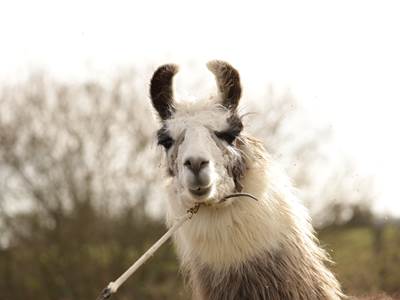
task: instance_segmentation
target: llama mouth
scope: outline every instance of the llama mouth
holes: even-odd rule
[[[189,188],[189,190],[191,194],[197,197],[201,197],[202,198],[210,193],[211,189],[211,187],[198,187],[194,189]]]

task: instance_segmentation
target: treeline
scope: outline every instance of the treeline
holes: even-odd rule
[[[138,78],[131,74],[116,79],[108,85],[91,82],[79,84],[63,84],[52,81],[45,76],[36,76],[22,84],[0,88],[0,299],[40,299],[45,300],[94,299],[105,285],[118,276],[164,233],[163,214],[163,184],[164,170],[154,137],[157,126],[147,98],[147,82],[138,85]],[[362,223],[354,223],[360,216],[359,210],[368,212],[372,185],[368,179],[355,182],[343,179],[354,171],[345,161],[335,162],[338,168],[330,168],[325,181],[316,191],[314,174],[321,176],[321,161],[326,166],[323,150],[329,136],[327,129],[317,130],[305,126],[295,100],[289,95],[280,95],[270,92],[263,101],[247,104],[248,109],[259,113],[244,117],[252,132],[264,139],[267,148],[275,156],[281,159],[319,224],[322,240],[332,252],[339,278],[349,293],[382,289],[392,293],[400,286],[397,272],[399,245],[396,229],[384,230],[379,234],[370,234],[374,218],[370,213],[361,217]],[[171,243],[160,250],[117,294],[115,299],[188,299]],[[382,268],[369,269],[368,259],[378,261]],[[370,280],[359,280],[361,269],[364,276],[371,275]]]

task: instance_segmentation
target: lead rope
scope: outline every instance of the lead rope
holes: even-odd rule
[[[172,227],[150,248],[146,252],[126,271],[116,280],[109,283],[107,287],[102,291],[97,300],[102,300],[109,299],[128,278],[149,259],[176,231],[188,220],[192,218],[194,214],[198,212],[200,204],[196,204],[195,206],[187,210],[186,214],[176,219]]]
[[[115,281],[109,283],[109,285],[102,291],[97,300],[102,300],[109,299],[128,278],[150,258],[176,231],[188,220],[192,218],[198,211],[200,207],[201,203],[197,203],[195,206],[187,210],[186,214],[176,219],[172,227],[148,250],[126,271]],[[253,199],[257,201],[258,199],[252,195],[247,193],[235,193],[226,196],[219,201],[219,203],[225,202],[227,199],[237,197],[247,197]]]

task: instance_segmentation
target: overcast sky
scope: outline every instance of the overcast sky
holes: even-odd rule
[[[400,146],[399,140],[400,114],[400,5],[398,1],[209,1],[95,1],[14,1],[0,3],[0,78],[3,82],[23,79],[32,69],[40,67],[59,79],[74,80],[115,74],[120,68],[154,66],[172,61],[187,66],[197,66],[215,58],[227,60],[241,71],[246,97],[265,94],[267,84],[271,84],[282,90],[288,88],[316,122],[322,121],[332,126],[339,149],[355,159],[362,174],[375,176],[378,189],[377,209],[381,212],[389,212],[400,215],[400,200],[397,192]],[[146,71],[143,75],[145,80],[150,74]]]

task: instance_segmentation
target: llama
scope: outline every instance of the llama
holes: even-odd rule
[[[296,199],[289,181],[266,151],[261,142],[243,132],[243,125],[237,109],[241,95],[241,85],[238,71],[224,61],[211,61],[206,66],[215,75],[219,94],[193,103],[178,103],[174,101],[172,81],[179,68],[171,63],[158,68],[151,79],[150,92],[152,103],[159,115],[162,125],[157,134],[159,144],[165,148],[168,179],[167,225],[171,225],[175,218],[182,215],[197,203],[203,204],[197,214],[174,235],[174,243],[183,269],[193,290],[193,299],[205,300],[212,299],[340,299],[344,298],[337,280],[324,264],[328,261],[326,253],[318,245],[305,208]],[[221,201],[229,194],[245,192],[257,197],[258,202],[241,196]]]

